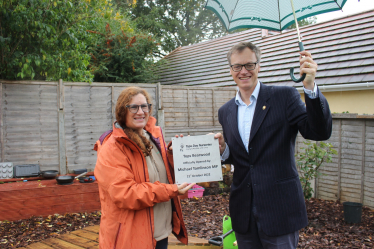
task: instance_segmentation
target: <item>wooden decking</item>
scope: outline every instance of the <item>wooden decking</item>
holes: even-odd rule
[[[57,238],[52,238],[41,241],[30,245],[26,247],[21,247],[24,249],[50,249],[54,248],[65,249],[95,249],[99,248],[98,237],[99,229],[99,225],[94,226],[90,226],[80,230],[61,235]],[[222,247],[210,245],[207,240],[202,239],[194,237],[189,237],[189,243],[187,246],[179,242],[173,235],[169,235],[169,244],[168,249],[222,249]],[[132,249],[130,248],[123,248],[126,249]]]

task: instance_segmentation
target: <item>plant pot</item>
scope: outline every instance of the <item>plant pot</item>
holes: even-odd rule
[[[344,219],[346,223],[359,223],[361,222],[362,210],[362,203],[349,202],[345,202],[343,203],[344,213]]]

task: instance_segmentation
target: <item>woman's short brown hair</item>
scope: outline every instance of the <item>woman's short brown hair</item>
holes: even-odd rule
[[[133,97],[139,94],[142,94],[146,99],[147,103],[152,103],[152,99],[148,92],[144,89],[139,87],[128,87],[121,92],[117,100],[116,108],[115,111],[116,119],[119,124],[122,128],[126,128],[126,120],[127,112],[129,111],[126,105],[129,105]],[[149,112],[149,115],[151,115],[153,109],[151,105]]]

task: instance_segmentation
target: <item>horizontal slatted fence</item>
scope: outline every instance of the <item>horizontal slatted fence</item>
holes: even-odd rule
[[[16,165],[25,164],[39,164],[42,170],[58,170],[62,173],[69,173],[75,169],[86,168],[90,171],[94,169],[96,161],[96,152],[92,150],[94,144],[102,133],[112,128],[112,123],[115,119],[114,115],[116,101],[121,91],[127,87],[135,85],[146,88],[152,97],[154,106],[153,115],[160,121],[167,142],[177,134],[194,135],[221,132],[221,127],[218,121],[218,110],[222,105],[235,96],[236,87],[214,88],[184,87],[168,86],[156,84],[102,83],[40,82],[28,82],[6,81],[0,80],[0,110],[1,126],[0,132],[1,162],[12,162]],[[321,175],[316,182],[316,197],[324,199],[360,202],[374,209],[374,116],[360,116],[352,114],[333,114],[333,135],[327,142],[331,142],[339,154],[333,156],[333,162],[324,164],[320,171]],[[299,134],[296,141],[296,152],[301,152],[304,140]]]
[[[343,202],[347,201],[363,203],[365,205],[374,208],[374,145],[374,125],[373,116],[358,116],[354,114],[343,115],[334,115],[332,136],[327,142],[331,143],[338,154],[333,156],[333,162],[324,164],[320,169],[321,174],[317,180],[317,188],[316,193],[318,198],[333,200],[339,200]]]
[[[332,200],[336,200],[338,197],[338,184],[340,164],[340,158],[339,154],[332,156],[332,163],[324,163],[324,166],[320,168],[319,172],[322,174],[318,177],[317,184],[317,189],[318,189],[317,193],[318,197],[325,199]],[[328,142],[332,144],[334,149],[339,153],[340,139],[340,127],[341,119],[333,119],[333,127],[332,134]],[[320,188],[321,186],[325,186],[321,189]]]
[[[1,106],[1,157],[2,161],[11,161],[14,165],[29,164],[37,164],[44,165],[44,169],[58,169],[59,165],[58,160],[58,127],[57,102],[58,100],[56,84],[1,84],[2,97]]]
[[[218,110],[222,105],[235,96],[236,92],[236,87],[220,88],[185,87],[167,86],[163,85],[162,88],[162,106],[164,113],[165,137],[166,141],[170,141],[176,134],[195,135],[204,135],[208,133],[214,133],[221,132],[222,130],[218,120]]]
[[[112,112],[112,102],[111,100],[112,88],[108,86],[106,87],[98,87],[76,86],[72,85],[64,87],[65,93],[65,135],[66,151],[67,165],[70,170],[86,168],[90,171],[94,169],[96,158],[96,152],[92,150],[95,143],[102,133],[111,128]]]
[[[46,82],[0,81],[1,87],[1,161],[11,161],[14,165],[29,164],[39,164],[41,170],[59,170],[61,174],[71,173],[76,169],[85,168],[93,172],[96,162],[96,153],[93,149],[94,144],[105,131],[112,129],[112,123],[115,119],[115,105],[120,92],[127,87],[135,84],[121,83],[72,83]],[[152,97],[155,108],[153,115],[157,117],[158,95],[157,84],[136,84],[146,89]]]

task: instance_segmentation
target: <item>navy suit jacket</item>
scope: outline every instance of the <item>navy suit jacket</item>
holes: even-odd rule
[[[268,86],[261,83],[260,90],[256,106],[249,141],[247,153],[238,130],[237,115],[237,107],[234,97],[220,108],[218,113],[219,121],[222,126],[224,138],[230,150],[230,157],[223,163],[230,163],[234,165],[234,172],[230,198],[230,214],[234,231],[240,233],[246,233],[248,230],[251,208],[254,207],[254,215],[263,232],[269,236],[278,236],[296,231],[306,226],[308,222],[304,198],[295,162],[295,142],[298,131],[305,139],[318,140],[327,140],[331,136],[332,126],[332,119],[328,103],[318,88],[319,98],[311,99],[305,94],[305,105],[300,98],[300,95],[294,87]]]

